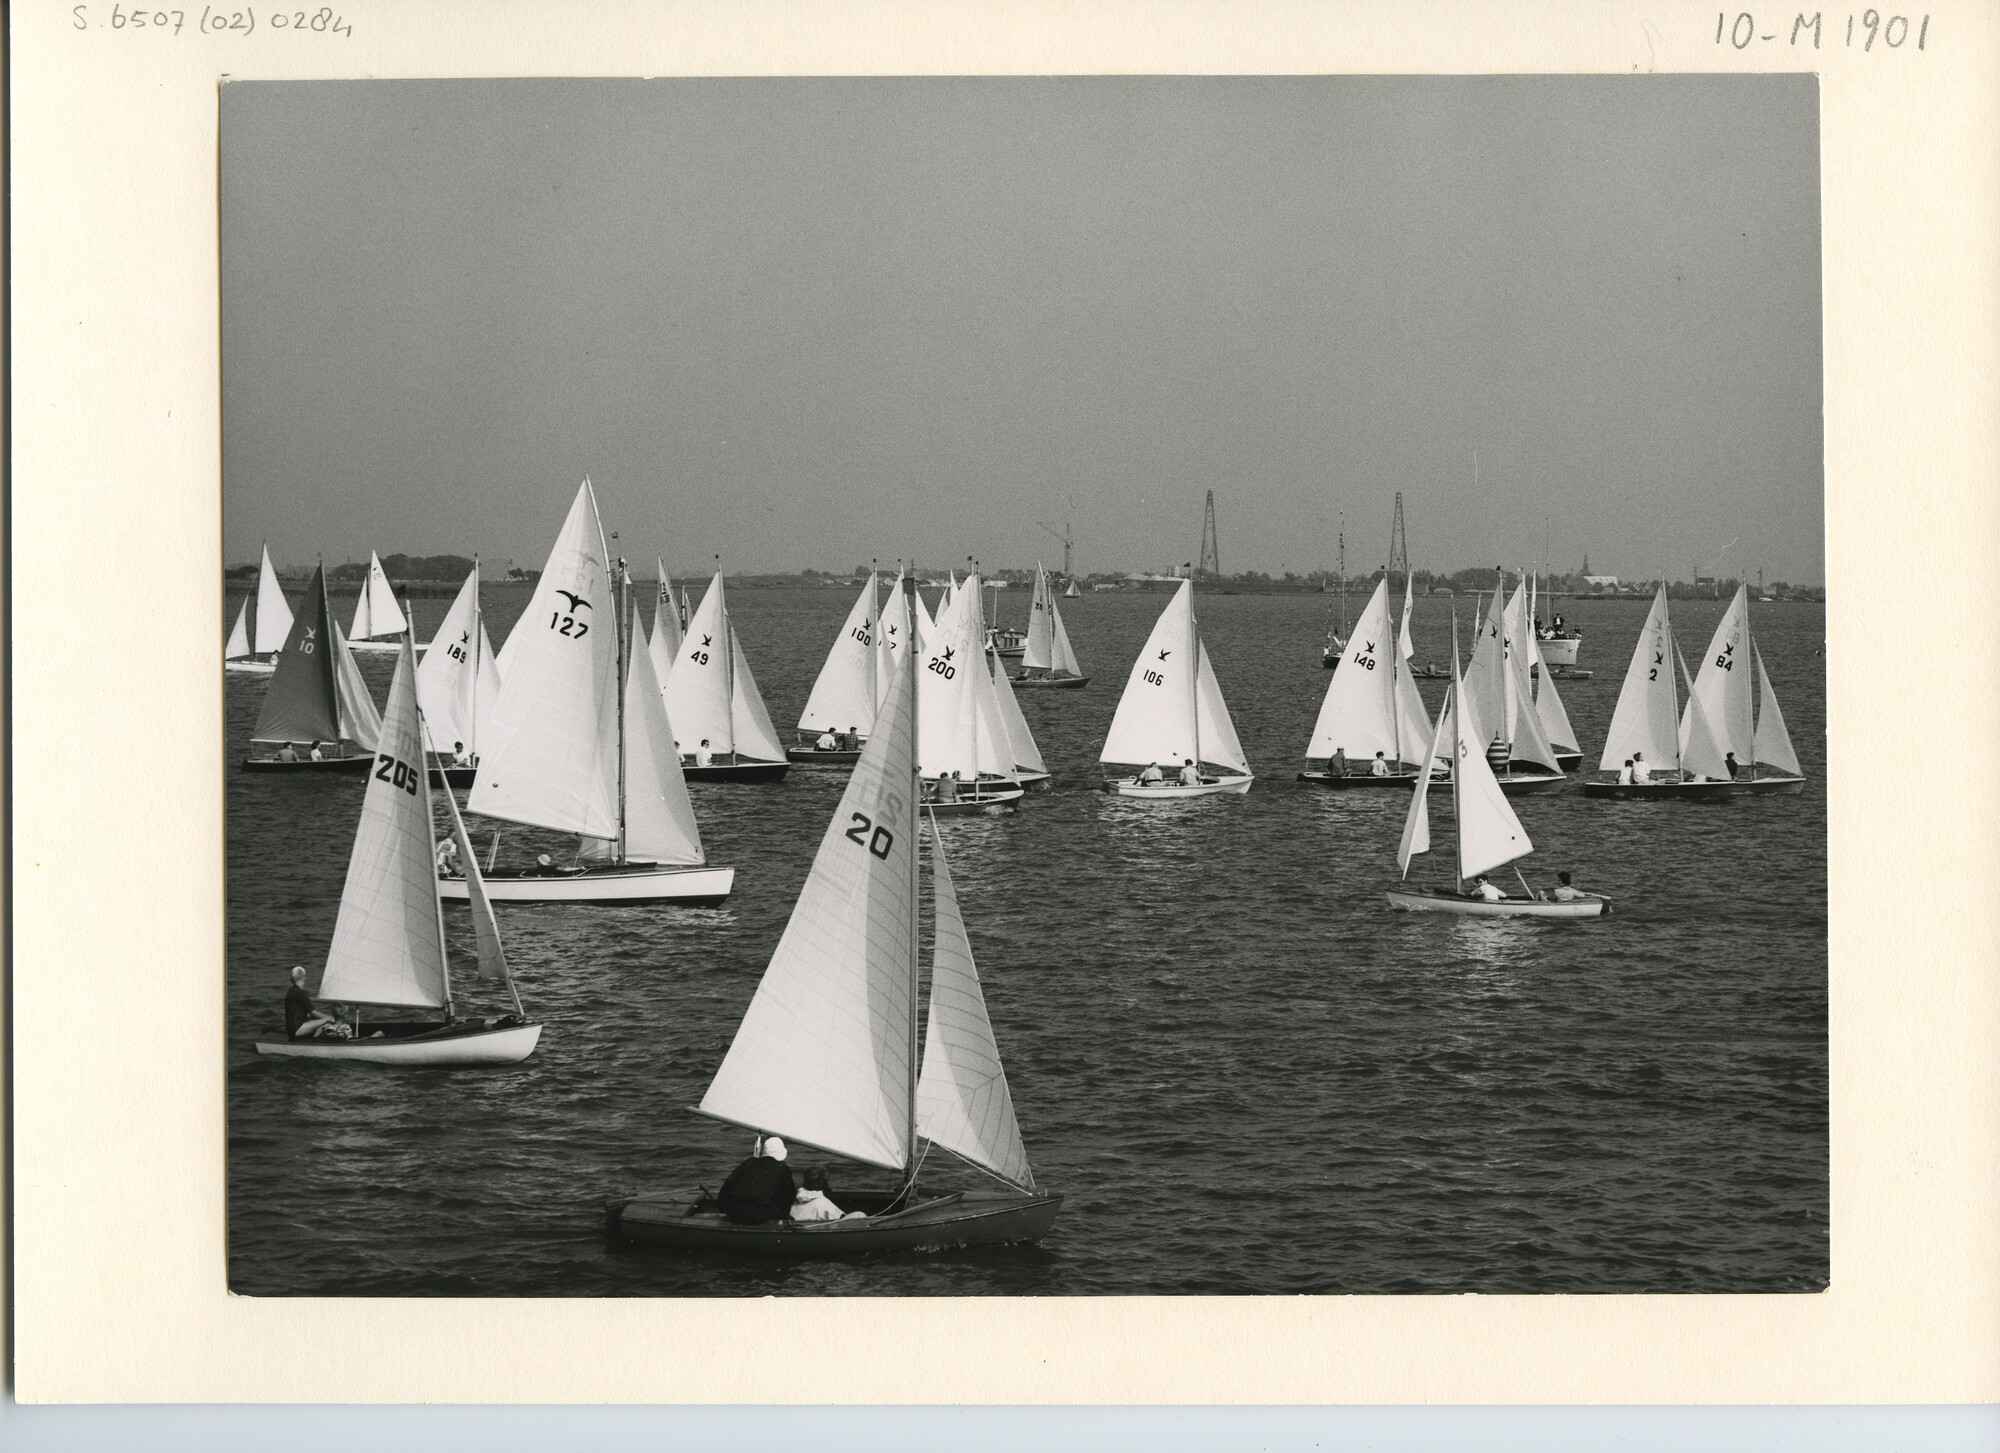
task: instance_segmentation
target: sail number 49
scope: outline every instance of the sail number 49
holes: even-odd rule
[[[886,860],[894,843],[894,835],[887,827],[876,826],[867,815],[860,812],[852,812],[851,817],[853,825],[843,834],[846,838],[862,846],[879,859]]]
[[[417,794],[419,779],[418,770],[409,766],[391,755],[378,753],[378,767],[373,776],[413,795]]]

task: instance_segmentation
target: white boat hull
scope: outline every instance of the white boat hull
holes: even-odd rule
[[[482,875],[487,898],[494,903],[557,903],[607,905],[676,901],[690,907],[724,902],[733,887],[734,868],[626,865],[559,874],[524,874],[490,873]],[[464,878],[441,878],[438,883],[439,898],[448,902],[468,902],[468,888]]]
[[[1482,917],[1584,918],[1604,916],[1610,912],[1609,900],[1596,895],[1586,895],[1580,899],[1567,901],[1509,898],[1496,901],[1421,888],[1398,888],[1389,890],[1386,895],[1391,907],[1416,912],[1433,912]]]
[[[348,644],[349,651],[357,653],[370,653],[393,654],[400,649],[398,641],[392,638],[383,640],[369,639],[349,639]],[[413,643],[414,652],[421,653],[428,649],[429,642]]]
[[[1105,790],[1116,795],[1142,799],[1188,798],[1226,793],[1245,794],[1250,790],[1253,774],[1215,778],[1204,778],[1199,785],[1184,785],[1174,782],[1151,785],[1141,784],[1135,777],[1105,782]]]
[[[978,792],[962,789],[954,800],[942,801],[926,798],[923,803],[923,810],[939,817],[975,815],[986,812],[1011,811],[1025,794],[1025,789],[1011,781],[1004,786],[984,782]]]
[[[1735,795],[1795,795],[1801,793],[1805,784],[1804,777],[1765,777],[1761,778],[1736,778],[1731,784]]]
[[[225,672],[269,675],[275,672],[277,662],[260,660],[253,658],[241,658],[237,659],[225,659]]]
[[[1542,659],[1552,667],[1571,667],[1575,665],[1582,638],[1559,638],[1535,641],[1536,649]]]
[[[476,1028],[431,1036],[367,1038],[348,1039],[313,1038],[256,1042],[257,1053],[270,1056],[416,1067],[504,1065],[521,1062],[535,1050],[543,1025],[532,1023],[489,1029]]]

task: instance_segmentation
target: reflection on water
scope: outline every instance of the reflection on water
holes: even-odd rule
[[[1036,1179],[1067,1201],[1043,1245],[795,1266],[630,1253],[605,1238],[604,1200],[715,1186],[748,1148],[745,1133],[691,1114],[737,1028],[848,778],[844,770],[794,769],[781,784],[701,784],[692,789],[709,862],[738,870],[723,908],[502,906],[502,931],[528,1007],[548,1025],[535,1057],[507,1070],[401,1072],[257,1059],[250,1042],[276,1025],[288,966],[323,965],[361,797],[358,779],[228,777],[230,1239],[231,1284],[243,1292],[457,1295],[800,1295],[1804,1290],[1826,1282],[1825,813],[1818,607],[1788,606],[1757,619],[1758,638],[1810,779],[1806,795],[1705,804],[1593,802],[1575,792],[1513,800],[1537,851],[1522,866],[1539,888],[1561,867],[1616,902],[1614,917],[1580,924],[1401,913],[1387,907],[1407,791],[1326,791],[1293,781],[1328,677],[1317,662],[1327,603],[1320,597],[1205,597],[1201,625],[1257,779],[1248,794],[1145,801],[1102,793],[1097,759],[1123,677],[1164,599],[1104,595],[1066,604],[1065,621],[1093,685],[1019,697],[1055,780],[1010,813],[940,823]],[[852,592],[748,589],[731,593],[738,628],[777,723],[794,721]],[[1577,603],[1594,681],[1565,683],[1564,702],[1588,750],[1601,741],[1645,602]],[[241,755],[265,682],[228,678],[227,747]],[[1434,853],[1412,865],[1412,881],[1450,880],[1450,799],[1432,798]],[[1449,613],[1419,602],[1418,656],[1449,657]],[[566,839],[506,825],[501,858],[569,850]],[[1682,633],[1704,638],[1721,606],[1676,605]],[[473,962],[463,909],[446,915],[462,975]],[[835,1164],[835,1187],[879,1185],[884,1173]],[[493,592],[497,639],[526,595]],[[393,662],[362,662],[379,700]],[[449,602],[417,601],[422,637]],[[940,1151],[925,1183],[958,1183]],[[483,860],[493,824],[472,823]],[[1434,712],[1443,682],[1420,683]]]

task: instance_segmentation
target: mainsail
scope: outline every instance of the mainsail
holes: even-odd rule
[[[992,691],[998,702],[1013,765],[1018,768],[1037,773],[1046,771],[1045,763],[1016,697],[1000,657],[994,652],[989,658]]]
[[[873,572],[850,610],[814,684],[798,724],[801,731],[868,734],[876,709],[877,697],[875,628],[877,580]]]
[[[982,739],[980,705],[976,691],[976,678],[982,674],[983,653],[972,635],[973,617],[963,607],[966,598],[962,592],[954,605],[942,605],[936,622],[918,636],[917,749],[920,774],[928,778],[956,773],[968,783],[982,774],[1005,775],[1013,764],[1000,760],[1011,752],[1000,743]]]
[[[1414,754],[1417,742],[1402,743],[1395,680],[1404,673],[1394,670],[1396,645],[1391,636],[1386,575],[1378,584],[1348,639],[1341,662],[1330,680],[1305,754],[1308,759],[1330,758],[1337,750],[1364,764],[1380,752],[1392,764]]]
[[[887,1169],[904,1170],[912,1161],[910,1098],[914,1073],[917,809],[914,777],[916,713],[912,676],[907,668],[898,674],[823,839],[783,935],[700,1108],[709,1115]]]
[[[360,591],[349,637],[357,641],[398,635],[408,628],[407,620],[399,605],[378,556],[372,550],[368,575]]]
[[[1760,708],[1756,726],[1752,762],[1772,765],[1788,776],[1803,776],[1803,771],[1794,749],[1758,649],[1753,642],[1752,650],[1756,663],[1760,701]]]
[[[300,612],[291,621],[291,628],[265,696],[252,740],[261,743],[336,742],[342,735],[334,653],[322,567],[316,569]]]
[[[499,690],[498,668],[485,631],[480,604],[480,572],[476,562],[417,668],[417,687],[432,745],[446,750],[459,749],[469,756],[479,751],[481,721],[490,720]]]
[[[1678,734],[1674,698],[1671,640],[1665,583],[1661,584],[1643,626],[1616,705],[1600,762],[1600,769],[1616,772],[1636,753],[1644,753],[1648,770],[1668,770],[1678,765]]]
[[[673,671],[664,684],[665,707],[681,752],[693,753],[704,740],[711,752],[768,760],[783,760],[784,753],[757,690],[729,618],[720,569],[688,625]]]
[[[931,832],[935,917],[930,996],[922,1066],[917,1088],[917,1126],[921,1136],[996,1174],[1023,1191],[1033,1192],[1034,1184],[939,833],[934,817]]]
[[[370,774],[326,966],[318,992],[321,999],[372,1004],[438,1008],[447,1005],[449,993],[433,855],[430,795],[416,699],[414,654],[407,640],[402,643],[378,749],[376,770]],[[459,851],[470,861],[468,844]]]
[[[587,480],[581,486],[527,608],[511,634],[498,697],[488,720],[481,721],[481,765],[467,805],[472,812],[600,838],[616,837],[618,817],[617,731],[618,635],[608,556],[593,492]]]
[[[1179,764],[1195,757],[1197,721],[1195,698],[1199,663],[1192,605],[1192,582],[1184,580],[1159,618],[1133,665],[1099,757],[1102,763]],[[1204,739],[1200,746],[1213,758],[1213,745]]]
[[[282,649],[289,639],[293,625],[293,618],[269,554],[267,544],[263,549],[257,604],[255,639],[255,653],[261,655]]]
[[[1718,623],[1689,692],[1688,703],[1681,722],[1681,740],[1685,749],[1697,701],[1724,751],[1734,754],[1739,763],[1748,764],[1754,752],[1753,689],[1750,664],[1747,590],[1742,585]],[[1734,670],[1739,663],[1746,668],[1740,675]]]

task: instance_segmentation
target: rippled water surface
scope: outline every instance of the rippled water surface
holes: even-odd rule
[[[1387,908],[1405,794],[1324,793],[1292,780],[1328,679],[1317,658],[1329,602],[1317,596],[1201,596],[1201,626],[1258,782],[1247,796],[1137,805],[1098,792],[1097,755],[1126,672],[1166,597],[1093,594],[1063,607],[1089,688],[1019,696],[1056,781],[1013,816],[946,823],[947,845],[1028,1150],[1040,1182],[1067,1200],[1041,1245],[786,1266],[620,1249],[604,1233],[605,1200],[715,1185],[748,1150],[746,1134],[692,1115],[780,934],[846,776],[798,767],[779,785],[692,788],[711,862],[738,869],[725,909],[502,907],[501,927],[528,1006],[547,1026],[535,1056],[510,1070],[408,1071],[258,1059],[252,1040],[277,1028],[290,964],[322,969],[362,795],[361,779],[228,775],[229,1253],[233,1288],[252,1294],[619,1295],[1805,1291],[1828,1280],[1827,951],[1822,607],[1756,605],[1752,622],[1809,779],[1804,795],[1703,804],[1589,802],[1577,791],[1515,800],[1537,851],[1522,867],[1539,887],[1561,866],[1617,904],[1609,920],[1569,924],[1437,919]],[[851,589],[732,589],[735,621],[774,720],[788,728],[853,597]],[[1593,765],[1647,602],[1574,602],[1593,679],[1560,688]],[[226,751],[243,756],[266,678],[229,677]],[[1448,660],[1452,601],[1417,603],[1418,657]],[[1690,658],[1706,642],[1722,603],[1676,602],[1673,616]],[[496,639],[525,604],[525,591],[489,590]],[[559,842],[510,827],[502,859]],[[382,700],[394,658],[369,656],[363,668]],[[835,1190],[885,1177],[835,1164]],[[1001,593],[1003,623],[1025,616],[1026,591]],[[416,602],[423,639],[449,602]],[[927,1184],[970,1180],[937,1156]],[[1449,843],[1450,812],[1434,797],[1434,837]],[[1433,713],[1445,683],[1420,683]]]

